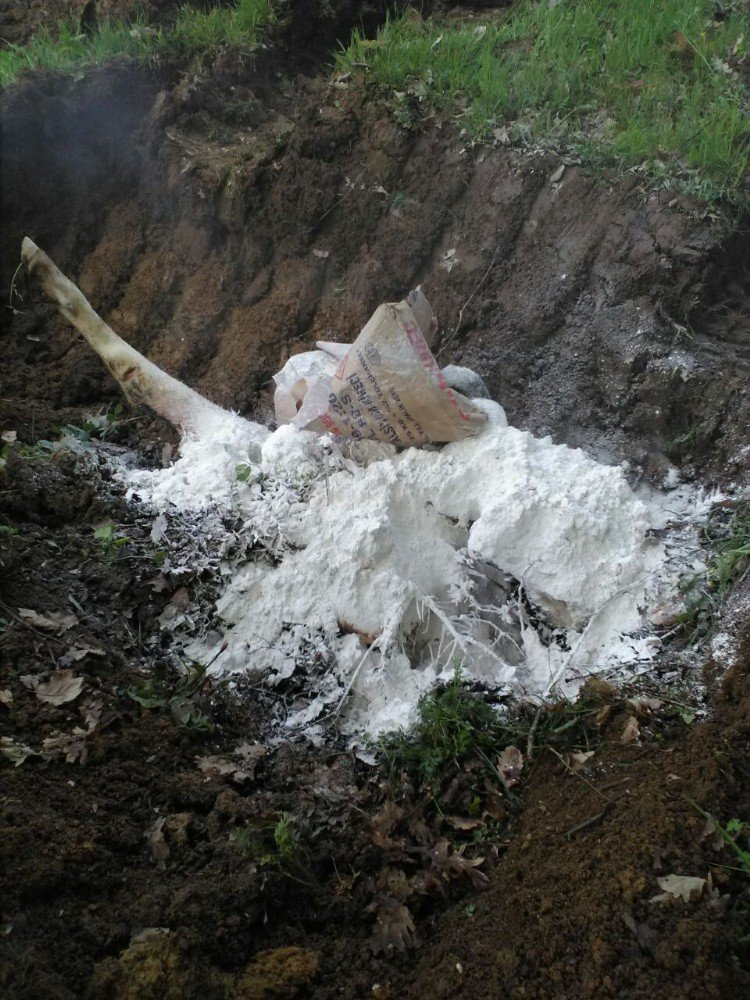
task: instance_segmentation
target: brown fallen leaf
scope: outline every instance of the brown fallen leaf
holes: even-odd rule
[[[595,754],[595,751],[578,752],[572,752],[568,754],[570,770],[575,773],[579,772]]]
[[[628,703],[637,714],[646,715],[658,711],[662,704],[661,700],[654,698],[643,698],[641,699],[631,699]]]
[[[638,742],[640,735],[640,730],[638,722],[635,716],[630,716],[627,721],[620,738],[622,743]]]
[[[43,615],[31,609],[23,608],[19,608],[18,613],[22,620],[35,627],[55,632],[58,635],[72,628],[79,623],[78,619],[73,613],[60,612],[56,613],[52,612],[46,615]]]
[[[484,821],[482,819],[458,816],[451,816],[449,815],[445,817],[446,822],[456,830],[464,831],[468,831],[476,829],[484,825]]]
[[[100,722],[103,709],[103,703],[100,698],[95,700],[90,700],[79,706],[79,711],[84,717],[84,724],[88,733],[90,733],[97,727]]]
[[[195,758],[196,763],[201,771],[209,776],[213,775],[221,777],[228,777],[232,780],[240,784],[252,777],[251,773],[243,769],[239,764],[219,755],[211,755]]]
[[[240,758],[240,762],[234,761],[227,757],[219,755],[212,755],[195,758],[197,765],[203,773],[229,777],[234,782],[241,784],[254,777],[257,764],[266,751],[265,747],[260,744],[242,743],[232,752]]]
[[[42,746],[44,753],[51,757],[57,754],[64,755],[66,763],[76,763],[85,764],[88,756],[88,747],[86,743],[87,732],[79,727],[75,727],[70,734],[62,733],[54,733],[44,739]]]
[[[467,875],[476,887],[483,887],[489,882],[488,877],[476,869],[484,863],[484,858],[467,859],[462,855],[466,845],[451,853],[451,845],[447,838],[441,838],[431,847],[427,849],[418,849],[418,853],[422,854],[429,859],[433,868],[440,873],[445,880],[462,875]]]
[[[404,809],[391,800],[387,800],[371,820],[373,843],[385,851],[403,848],[406,840],[402,837],[393,837],[392,833],[405,815]]]
[[[369,909],[376,911],[376,921],[372,932],[371,947],[374,955],[382,954],[391,955],[395,952],[402,952],[415,944],[415,926],[409,910],[405,905],[392,898],[378,893]]]
[[[102,657],[106,655],[105,651],[99,647],[80,645],[76,644],[58,659],[59,666],[64,667],[69,667],[82,660],[89,655],[98,657]]]
[[[663,892],[649,899],[650,903],[668,901],[672,899],[681,899],[686,903],[701,896],[706,884],[706,879],[693,876],[685,876],[673,874],[657,878],[657,882]]]
[[[521,773],[523,766],[523,756],[520,750],[514,746],[509,746],[503,751],[498,760],[497,768],[507,788],[511,788],[519,782]]]
[[[0,737],[0,752],[17,767],[24,763],[27,758],[33,756],[41,756],[38,752],[24,744],[16,741],[10,737]]]
[[[83,688],[84,678],[74,676],[71,670],[60,670],[53,674],[47,682],[37,686],[35,690],[36,697],[41,701],[55,706],[59,706],[75,700],[80,694]]]
[[[266,753],[266,747],[259,743],[252,743],[245,742],[235,747],[233,753],[239,757],[242,762],[244,770],[249,773],[250,777],[254,777],[255,771],[260,760]]]
[[[189,594],[187,588],[183,586],[178,589],[171,597],[162,614],[156,619],[161,629],[167,631],[175,631],[186,619],[186,614],[190,604]]]

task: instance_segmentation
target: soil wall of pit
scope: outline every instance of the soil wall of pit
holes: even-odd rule
[[[222,404],[250,413],[263,401],[270,379],[290,354],[308,347],[318,338],[351,341],[380,301],[399,298],[420,282],[435,306],[443,330],[439,361],[467,364],[479,371],[514,423],[613,460],[631,459],[658,483],[675,462],[687,477],[743,470],[742,444],[747,418],[747,237],[725,235],[697,204],[641,189],[634,178],[612,187],[573,164],[553,183],[559,160],[502,149],[467,148],[453,127],[433,124],[408,132],[356,81],[334,79],[325,85],[298,76],[293,85],[270,58],[254,67],[226,56],[205,75],[167,84],[127,66],[95,72],[77,81],[32,76],[0,98],[2,247],[1,284],[7,290],[26,234],[48,251],[116,330],[159,364]],[[31,296],[16,313],[4,309],[1,333],[5,357],[0,396],[25,413],[35,404],[95,406],[117,394],[99,362],[62,322]]]

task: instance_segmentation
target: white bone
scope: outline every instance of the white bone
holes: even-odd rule
[[[79,289],[62,273],[48,256],[27,236],[22,242],[22,259],[32,277],[38,280],[47,297],[55,304],[60,312],[84,337],[120,385],[131,403],[145,405],[168,420],[186,437],[204,439],[212,437],[220,427],[225,428],[228,420],[240,422],[249,440],[261,442],[268,434],[267,429],[221,408],[203,397],[156,366],[116,334],[93,309]]]

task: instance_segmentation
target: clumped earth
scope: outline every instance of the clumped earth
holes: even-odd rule
[[[430,783],[402,757],[368,765],[340,746],[273,741],[273,694],[247,685],[231,691],[207,682],[200,666],[176,663],[163,617],[185,597],[210,603],[216,578],[209,554],[189,576],[163,573],[152,513],[128,502],[106,468],[107,449],[134,448],[143,464],[167,462],[177,438],[162,422],[117,410],[118,392],[97,359],[15,274],[22,236],[29,235],[71,275],[112,326],[152,359],[223,405],[266,417],[269,379],[290,355],[320,339],[351,339],[378,304],[422,283],[442,322],[441,360],[474,366],[516,424],[632,467],[655,485],[675,466],[684,480],[724,483],[747,473],[747,227],[722,225],[698,202],[640,188],[637,178],[601,180],[574,164],[500,148],[469,148],[447,119],[404,130],[362,79],[330,77],[330,51],[357,23],[372,31],[385,14],[377,5],[295,4],[254,58],[228,53],[190,73],[116,65],[67,79],[31,74],[0,96],[0,286],[3,291],[0,418],[5,464],[0,473],[0,852],[0,992],[10,997],[708,997],[741,996],[749,984],[747,877],[700,807],[723,823],[750,820],[750,639],[727,676],[707,658],[703,702],[687,705],[679,688],[654,693],[660,704],[600,686],[586,692],[586,725],[567,737],[553,710],[518,733],[524,767],[504,770],[502,739],[488,769],[470,744]],[[698,894],[652,901],[672,874],[706,879]],[[0,7],[6,40],[22,41],[38,10],[31,2],[28,20]],[[46,687],[52,672],[62,670],[62,690]]]

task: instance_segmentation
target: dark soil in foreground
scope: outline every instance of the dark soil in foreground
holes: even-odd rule
[[[192,703],[212,730],[178,723],[169,702],[181,684],[166,660],[156,622],[173,589],[154,590],[153,547],[142,512],[121,503],[115,487],[62,454],[54,459],[13,459],[2,481],[3,511],[18,533],[3,547],[0,688],[13,698],[1,707],[3,736],[46,755],[1,765],[0,826],[2,920],[0,991],[7,997],[354,997],[723,997],[742,994],[750,983],[740,939],[747,929],[742,877],[728,868],[734,858],[690,803],[696,801],[720,818],[746,817],[750,776],[750,697],[746,659],[711,699],[711,721],[688,724],[666,704],[656,712],[640,711],[640,741],[620,741],[630,709],[604,690],[596,753],[582,772],[573,775],[553,749],[538,750],[513,801],[506,797],[488,839],[468,846],[451,823],[428,818],[409,784],[392,793],[383,774],[336,747],[265,743],[268,695],[248,689],[235,695],[201,684]],[[714,890],[697,900],[654,903],[658,877],[673,873],[707,877],[710,871]],[[33,688],[57,667],[68,662],[84,687],[78,699],[58,707],[40,701]],[[382,924],[403,901],[417,926],[406,952],[373,954]],[[244,782],[198,766],[205,756],[229,757],[238,744],[266,747]],[[93,524],[112,519],[131,541],[115,556],[93,539]],[[18,608],[76,616],[65,631],[18,614]],[[273,831],[288,818],[294,849],[281,855]],[[160,678],[155,707],[141,706],[151,692],[152,677]],[[192,594],[207,586],[197,578],[187,583]],[[469,869],[463,858],[484,859]]]
[[[428,813],[412,788],[390,789],[382,773],[338,748],[269,741],[270,694],[249,688],[234,694],[196,682],[187,693],[157,620],[181,587],[194,599],[211,599],[212,573],[160,581],[149,512],[127,503],[100,463],[35,446],[118,396],[98,361],[32,293],[1,318],[0,430],[19,434],[0,476],[0,674],[2,737],[45,754],[13,764],[0,757],[0,993],[10,998],[441,997],[727,997],[747,993],[745,883],[691,801],[723,820],[750,820],[750,655],[726,679],[709,678],[707,721],[685,722],[667,706],[640,717],[640,741],[621,742],[630,708],[604,691],[596,754],[577,775],[551,750],[538,750],[484,841]],[[8,289],[23,235],[30,235],[72,276],[116,330],[168,370],[226,406],[262,413],[268,380],[289,355],[318,339],[351,339],[377,304],[422,282],[443,324],[441,362],[460,361],[480,371],[514,423],[620,461],[656,483],[675,464],[687,480],[742,476],[747,412],[747,235],[716,226],[699,205],[640,190],[634,180],[607,186],[574,164],[552,185],[557,160],[504,150],[467,150],[449,122],[402,130],[360,81],[290,74],[290,29],[280,26],[278,41],[253,64],[226,56],[199,76],[159,80],[126,66],[92,73],[80,80],[28,79],[0,97],[0,281]],[[129,418],[114,425],[111,439],[157,464],[175,437],[161,425]],[[698,899],[651,903],[664,874],[709,876],[714,886]],[[61,667],[84,679],[79,697],[55,708],[33,689]],[[246,779],[201,769],[195,758],[230,755],[247,743]],[[128,543],[113,549],[93,532],[110,523]],[[50,624],[18,610],[75,616]],[[402,952],[377,949],[383,938],[409,946]],[[326,37],[331,44],[348,19],[340,15]],[[453,247],[459,262],[450,270],[440,265]]]

